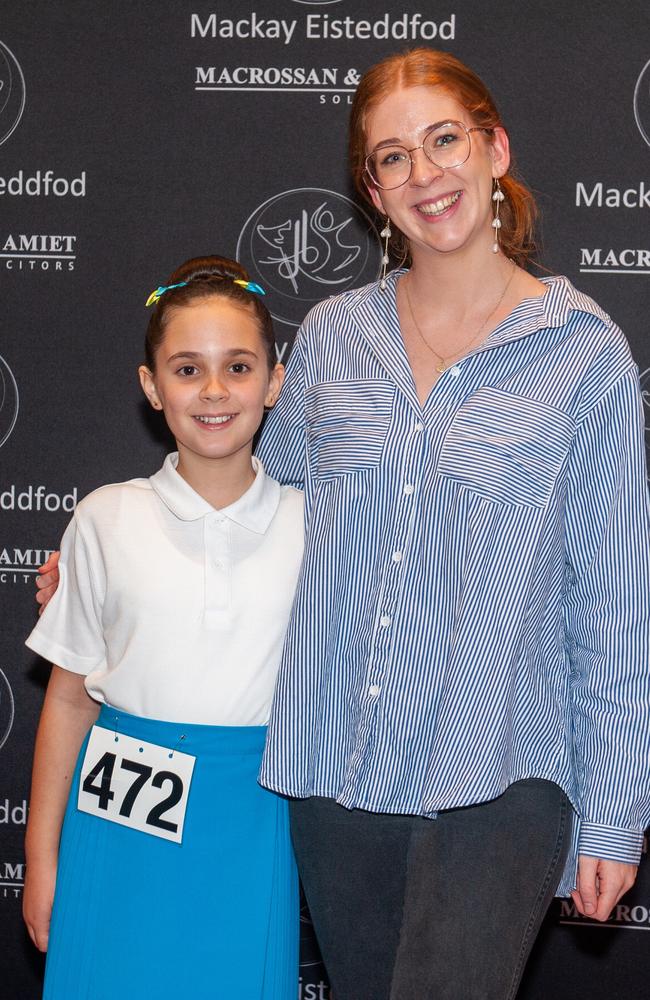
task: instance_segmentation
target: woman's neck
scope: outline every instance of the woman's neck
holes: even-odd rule
[[[475,251],[462,254],[435,254],[419,252],[416,247],[413,253],[413,261],[409,274],[409,291],[412,299],[419,303],[430,313],[445,315],[462,322],[465,317],[481,311],[481,303],[494,301],[496,291],[503,288],[511,278],[513,263],[501,253],[495,254],[481,246]]]

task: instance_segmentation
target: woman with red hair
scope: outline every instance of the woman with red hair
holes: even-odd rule
[[[292,834],[301,876],[336,1000],[504,1000],[515,996],[529,951],[552,896],[571,894],[580,914],[603,921],[634,879],[650,810],[648,739],[650,728],[650,542],[638,376],[623,335],[603,311],[562,277],[536,278],[526,269],[533,251],[534,198],[512,174],[509,138],[488,89],[472,71],[447,53],[420,49],[385,59],[362,77],[351,112],[351,167],[358,191],[380,213],[385,252],[381,281],[327,300],[310,311],[296,339],[282,396],[266,427],[260,454],[274,477],[305,486],[307,521],[305,560],[285,645],[261,777],[262,783],[291,797]],[[391,249],[402,265],[387,274]]]

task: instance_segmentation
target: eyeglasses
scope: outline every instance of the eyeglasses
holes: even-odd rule
[[[421,144],[410,149],[398,144],[386,144],[376,149],[366,157],[365,168],[370,178],[377,187],[386,190],[394,189],[408,182],[412,174],[413,162],[412,153],[421,148],[429,161],[441,169],[448,169],[460,166],[469,158],[471,151],[470,132],[479,131],[490,134],[492,129],[481,127],[468,127],[457,121],[438,122],[427,132]]]

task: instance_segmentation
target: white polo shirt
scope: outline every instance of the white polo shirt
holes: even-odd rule
[[[86,676],[85,686],[93,698],[133,714],[162,720],[219,725],[258,725],[267,723],[284,638],[303,551],[303,494],[266,476],[260,462],[253,460],[256,478],[245,494],[230,506],[217,511],[176,473],[177,454],[168,455],[161,470],[150,478],[103,486],[80,502],[61,542],[60,586],[26,642],[31,649],[64,668]]]

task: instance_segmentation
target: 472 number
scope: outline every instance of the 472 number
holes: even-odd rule
[[[142,762],[125,758],[120,758],[120,770],[133,773],[134,777],[123,798],[118,812],[119,816],[130,818],[137,797],[149,780],[154,788],[162,789],[166,783],[171,783],[171,788],[168,795],[150,809],[145,821],[147,825],[175,833],[178,829],[178,824],[161,818],[181,800],[184,789],[183,781],[176,773],[166,770],[153,771],[152,767]],[[84,792],[97,796],[99,809],[108,810],[109,804],[116,797],[112,786],[117,757],[115,753],[105,752],[85,777],[82,786]]]

